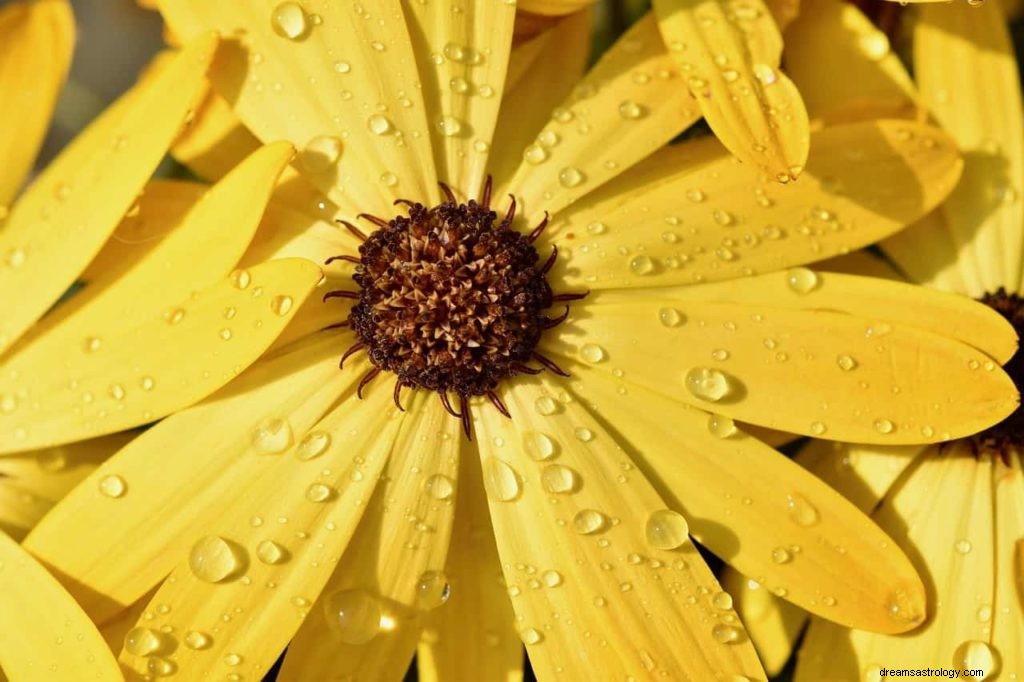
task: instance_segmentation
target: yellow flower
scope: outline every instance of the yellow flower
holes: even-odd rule
[[[939,130],[918,123],[879,121],[833,126],[814,134],[805,171],[785,186],[753,164],[740,165],[712,138],[664,146],[701,116],[653,16],[643,18],[583,77],[589,16],[574,14],[512,49],[515,5],[495,0],[459,13],[437,3],[346,7],[328,3],[210,3],[174,1],[160,3],[175,35],[196,42],[212,28],[228,38],[209,75],[222,98],[208,97],[175,152],[216,184],[153,183],[92,267],[103,284],[89,299],[105,316],[46,323],[0,369],[0,394],[32,396],[0,419],[0,452],[46,447],[158,420],[67,496],[24,542],[56,572],[106,633],[138,626],[119,657],[130,671],[173,669],[191,678],[228,674],[258,679],[287,645],[284,675],[305,679],[401,677],[415,651],[425,677],[494,679],[519,675],[523,641],[539,675],[764,677],[736,614],[687,535],[790,600],[844,624],[895,633],[915,626],[924,611],[924,590],[906,557],[849,502],[748,433],[744,423],[867,443],[917,443],[968,435],[1001,419],[1018,405],[1012,381],[998,369],[978,374],[968,364],[1011,354],[1017,338],[1000,316],[972,302],[881,280],[814,272],[798,266],[882,239],[939,204],[960,175],[960,156]],[[351,291],[364,307],[283,291],[262,282],[285,255],[326,263],[321,291]],[[229,259],[240,265],[209,306],[187,295]],[[160,112],[170,72],[195,58],[184,54],[154,71],[145,100]],[[491,205],[519,210],[508,228],[480,215],[488,187]],[[276,318],[291,320],[271,351],[246,370],[251,351],[261,353]],[[126,331],[118,314],[129,306],[155,323]],[[456,235],[473,245],[472,262],[457,269]],[[590,291],[563,311],[537,304]],[[450,417],[437,392],[472,423]],[[82,339],[103,339],[97,352],[83,352]],[[338,370],[339,356],[359,341],[358,351]],[[320,330],[350,318],[355,329]],[[516,364],[552,369],[535,376]]]
[[[913,27],[915,86],[881,34],[853,7],[836,2],[818,2],[815,11],[800,17],[788,44],[803,44],[806,52],[789,54],[793,74],[814,114],[833,119],[883,110],[910,114],[919,106],[932,114],[965,151],[965,172],[956,189],[940,208],[915,225],[883,242],[882,249],[904,274],[897,274],[873,258],[847,264],[862,272],[869,269],[988,303],[1021,330],[1024,212],[1019,194],[1024,186],[1024,132],[1019,70],[999,3],[923,7]],[[801,648],[796,680],[880,679],[881,669],[943,668],[980,671],[965,679],[1016,679],[1024,675],[1024,591],[1022,553],[1024,534],[1024,468],[1020,411],[976,436],[933,445],[898,448],[815,442],[798,454],[797,459],[867,512],[905,549],[920,571],[930,595],[927,623],[898,637],[860,631],[814,619]],[[742,612],[769,670],[779,670],[806,619],[798,610],[773,602],[763,591],[733,575]],[[991,371],[998,360],[1019,385],[1022,379],[1021,357],[995,356],[977,366],[976,372]],[[831,64],[821,64],[801,39],[811,37],[831,47]],[[828,69],[859,74],[839,84],[825,75]]]

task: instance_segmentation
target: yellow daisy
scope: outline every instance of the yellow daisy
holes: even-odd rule
[[[741,165],[712,138],[665,146],[741,80],[770,100],[775,83],[792,94],[767,51],[743,53],[740,27],[777,44],[765,7],[722,17],[737,27],[723,39],[737,74],[712,78],[699,44],[671,49],[679,13],[704,11],[674,7],[661,31],[654,15],[643,18],[584,76],[589,17],[576,13],[512,48],[516,6],[497,0],[471,8],[436,4],[159,3],[174,33],[191,46],[212,28],[226,38],[209,75],[220,96],[207,98],[175,152],[217,185],[154,182],[93,265],[97,277],[112,272],[90,301],[107,315],[42,329],[0,367],[0,393],[32,392],[0,421],[0,451],[42,448],[157,420],[67,496],[24,541],[59,576],[111,639],[126,629],[120,664],[139,674],[260,678],[287,645],[283,676],[301,679],[401,677],[416,651],[423,676],[448,679],[517,677],[524,641],[538,675],[764,679],[738,616],[688,536],[788,599],[837,622],[891,633],[912,628],[924,613],[924,589],[904,555],[852,504],[748,433],[743,423],[863,442],[914,443],[968,435],[1005,417],[1019,402],[1012,381],[998,369],[977,373],[969,364],[1012,355],[1017,336],[997,313],[964,299],[871,278],[819,274],[798,266],[884,238],[939,205],[959,177],[961,160],[949,139],[925,124],[882,120],[826,127],[813,135],[806,164],[799,163],[801,116],[767,119],[739,102],[711,115],[738,140],[753,138],[752,163]],[[326,264],[319,295],[306,302],[264,279],[284,255]],[[189,298],[191,272],[207,273],[248,242],[229,284],[210,307]],[[256,349],[272,320],[291,319],[271,351],[246,370],[245,356],[221,357],[235,343]],[[153,311],[154,326],[118,333],[120,310]],[[221,390],[183,410],[184,391],[205,392]],[[269,197],[291,148],[302,148]],[[81,339],[104,339],[96,352],[82,352]],[[160,80],[186,56],[154,71]],[[765,129],[792,123],[796,135]]]
[[[965,152],[965,173],[953,194],[924,220],[882,243],[882,248],[901,271],[886,274],[985,302],[1021,330],[1024,214],[1019,194],[1024,186],[1024,132],[1019,70],[1000,4],[922,7],[912,26],[915,85],[878,31],[853,6],[821,0],[794,25],[789,45],[811,36],[832,48],[830,65],[794,50],[788,62],[813,114],[831,119],[852,118],[882,110],[912,114],[919,106],[936,118]],[[1024,468],[1020,411],[1016,411],[1000,423],[972,437],[932,445],[896,448],[816,442],[803,449],[797,459],[872,516],[911,557],[925,581],[930,605],[925,624],[898,637],[849,629],[814,619],[802,646],[796,680],[882,680],[882,668],[916,670],[932,667],[971,673],[965,679],[1012,680],[1024,677],[1024,588],[1021,551],[1024,546]],[[798,610],[775,602],[756,585],[733,575],[726,583],[736,585],[743,617],[770,670],[779,670],[806,619]],[[984,360],[978,371],[985,371],[998,359],[1016,382],[1021,383],[1021,357]],[[838,84],[825,76],[827,68],[860,75]],[[852,269],[886,272],[884,263],[862,259]]]

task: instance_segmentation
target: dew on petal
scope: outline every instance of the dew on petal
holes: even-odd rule
[[[667,509],[653,511],[648,517],[645,528],[645,536],[648,543],[653,547],[665,550],[675,549],[687,542],[689,530],[688,524],[685,518],[677,512]]]
[[[219,536],[207,536],[197,541],[193,546],[189,555],[189,566],[193,574],[202,581],[213,583],[224,581],[234,576],[244,565],[244,559],[240,552],[238,547]]]

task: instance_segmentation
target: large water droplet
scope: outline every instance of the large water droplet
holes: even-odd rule
[[[598,363],[606,359],[607,355],[604,349],[600,346],[596,344],[591,344],[587,343],[580,347],[579,354],[584,360],[590,363]]]
[[[720,643],[725,644],[729,644],[739,642],[743,635],[742,630],[735,626],[720,623],[713,626],[712,631],[713,638]]]
[[[679,311],[674,308],[670,308],[666,307],[659,310],[658,317],[661,324],[667,327],[677,327],[684,321],[684,317]]]
[[[427,478],[424,482],[424,488],[429,495],[434,498],[440,500],[447,500],[451,498],[455,491],[454,481],[448,476],[441,474],[436,474]]]
[[[516,499],[521,491],[518,475],[510,465],[501,459],[492,456],[485,460],[483,466],[484,475],[487,488],[493,496],[502,501],[508,502]]]
[[[524,451],[532,458],[539,461],[550,459],[556,454],[556,449],[554,441],[549,437],[543,433],[532,431],[523,432],[522,440]]]
[[[244,559],[239,548],[235,545],[218,536],[207,536],[196,542],[192,548],[189,557],[189,565],[192,572],[198,579],[212,583],[219,582],[229,579],[244,566]]]
[[[798,493],[792,493],[786,496],[787,507],[789,511],[789,516],[794,523],[803,527],[809,527],[815,525],[819,520],[819,513],[816,507],[808,500]]]
[[[390,120],[385,116],[377,114],[369,117],[367,124],[371,132],[377,135],[384,135],[392,131],[393,126]]]
[[[791,269],[786,273],[786,281],[790,289],[797,293],[802,294],[808,293],[817,287],[820,282],[819,276],[813,271],[807,268],[800,267]]]
[[[578,478],[574,470],[566,466],[558,464],[549,464],[543,470],[541,476],[542,483],[544,487],[548,492],[561,494],[574,492],[578,485]]]
[[[667,509],[661,509],[651,513],[646,521],[645,534],[647,542],[653,547],[666,550],[676,549],[685,543],[688,537],[688,525],[686,520],[680,513]]]
[[[266,564],[279,564],[286,560],[288,553],[286,549],[274,541],[268,540],[264,540],[259,543],[257,547],[256,554],[260,561]]]
[[[160,650],[164,643],[163,639],[157,631],[144,627],[136,627],[128,631],[125,636],[124,645],[125,650],[134,655],[139,656],[151,656]]]
[[[446,576],[442,571],[427,571],[422,574],[416,584],[416,601],[418,606],[423,609],[431,609],[439,607],[449,599],[451,588]]]
[[[573,188],[578,186],[585,181],[585,176],[583,172],[577,168],[573,167],[566,167],[560,170],[558,178],[561,185],[567,188]]]
[[[654,262],[650,257],[644,254],[643,254],[632,257],[629,262],[629,267],[632,272],[637,275],[646,275],[652,273],[654,270]]]
[[[324,602],[324,608],[329,628],[346,644],[363,644],[374,638],[381,630],[382,611],[379,601],[365,590],[342,590],[328,595]]]
[[[301,40],[308,36],[310,25],[309,19],[301,5],[296,2],[282,2],[273,11],[271,21],[273,30],[279,35],[290,40]]]
[[[739,432],[733,419],[723,415],[711,414],[708,419],[708,431],[717,438],[725,439],[730,437]]]
[[[549,587],[556,587],[562,584],[563,578],[559,572],[554,570],[548,570],[543,574],[542,578],[545,585]]]
[[[266,418],[254,430],[251,437],[251,444],[259,454],[278,454],[286,450],[291,446],[293,439],[292,429],[288,421],[278,418]]]
[[[544,638],[541,632],[534,628],[527,628],[521,631],[520,635],[523,642],[528,645],[533,645],[538,644],[543,641]]]
[[[954,666],[965,673],[963,679],[978,681],[987,679],[995,672],[998,665],[997,654],[993,647],[984,641],[976,640],[969,640],[961,643],[955,650],[952,661]],[[969,670],[981,673],[973,675],[965,674]]]
[[[721,371],[705,367],[694,367],[687,372],[685,379],[685,384],[690,393],[701,399],[714,402],[719,401],[730,393],[732,388],[729,378]]]

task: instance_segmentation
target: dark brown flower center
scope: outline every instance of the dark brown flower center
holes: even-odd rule
[[[974,436],[975,442],[984,447],[1004,452],[1024,446],[1024,410],[1019,405],[1016,410],[1001,422]],[[1014,293],[1008,293],[1000,287],[997,291],[985,294],[980,300],[998,312],[1009,321],[1020,337],[1024,338],[1024,299]],[[1019,351],[1002,367],[1010,377],[1019,391],[1024,387],[1024,355]]]
[[[358,255],[332,257],[357,264],[353,277],[359,291],[332,291],[325,298],[341,297],[356,300],[344,325],[351,328],[357,339],[341,359],[365,349],[373,368],[360,382],[358,393],[383,370],[396,375],[395,402],[401,408],[399,397],[402,386],[436,391],[448,411],[461,419],[468,436],[470,424],[467,397],[486,395],[503,414],[509,414],[494,390],[502,380],[523,372],[534,374],[545,369],[565,375],[559,367],[536,351],[543,331],[567,319],[568,306],[558,318],[543,314],[554,303],[579,299],[586,294],[554,294],[545,278],[557,255],[557,247],[542,265],[532,242],[543,232],[547,219],[527,235],[511,229],[515,218],[515,199],[502,219],[490,208],[490,180],[480,201],[459,202],[445,185],[447,200],[432,208],[403,199],[409,214],[385,220],[368,215],[360,215],[380,228],[367,236],[352,224],[345,225],[364,240]],[[449,392],[459,399],[459,411],[453,409]],[[543,368],[529,367],[531,360],[539,363]]]

